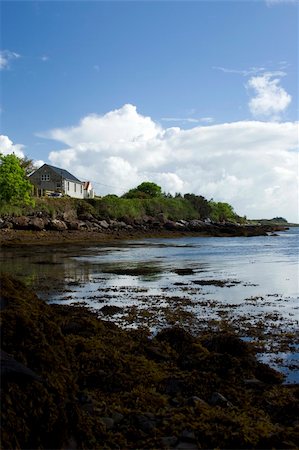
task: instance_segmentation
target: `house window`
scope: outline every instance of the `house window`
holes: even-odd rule
[[[56,185],[57,188],[61,188],[61,182],[57,182]]]
[[[50,175],[48,174],[42,174],[41,177],[41,181],[50,181]]]
[[[81,184],[80,189],[81,195],[82,193],[82,191],[83,189]]]
[[[76,183],[74,183],[74,192],[76,192]]]
[[[70,185],[68,181],[67,183],[67,189],[69,192],[70,189]]]

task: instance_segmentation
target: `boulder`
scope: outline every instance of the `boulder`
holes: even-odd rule
[[[67,226],[65,222],[61,220],[57,219],[54,219],[50,220],[48,225],[48,229],[55,231],[62,231],[67,230],[68,227]]]
[[[203,221],[197,220],[191,220],[188,226],[190,230],[195,231],[199,231],[203,229],[206,225]]]
[[[67,222],[72,222],[76,220],[77,219],[77,215],[76,211],[72,210],[70,210],[65,212],[64,212],[62,216],[63,220]]]
[[[67,228],[71,230],[78,230],[86,228],[86,223],[82,221],[77,220],[73,220],[66,223],[67,224]]]
[[[177,223],[173,221],[167,221],[164,225],[164,227],[168,230],[177,230],[178,226],[177,228]]]
[[[24,216],[21,216],[17,217],[13,217],[11,220],[12,225],[13,223],[13,228],[16,229],[21,230],[25,230],[29,228],[29,224],[30,220],[28,217]]]
[[[107,221],[106,220],[102,220],[97,223],[102,227],[100,228],[107,229],[109,228],[109,225]]]
[[[32,230],[41,231],[45,228],[45,220],[41,218],[37,217],[33,217],[30,221],[29,223],[30,227]]]
[[[218,392],[214,392],[211,397],[209,402],[212,406],[231,407],[233,406],[222,394]]]

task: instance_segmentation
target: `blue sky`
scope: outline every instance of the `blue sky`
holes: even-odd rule
[[[263,0],[259,1],[178,2],[174,1],[130,2],[77,2],[69,1],[59,2],[1,1],[1,133],[11,141],[10,149],[17,148],[31,158],[63,166],[82,178],[88,173],[100,195],[108,192],[104,187],[112,179],[118,180],[109,185],[119,194],[146,177],[160,182],[165,190],[197,191],[220,200],[235,201],[241,214],[280,214],[280,204],[272,203],[279,190],[287,189],[286,174],[294,165],[295,138],[294,128],[298,115],[298,43],[298,3],[293,1]],[[247,199],[245,205],[238,196],[240,186],[248,190],[263,179],[255,179],[256,169],[246,174],[227,163],[230,145],[240,156],[240,166],[244,167],[250,155],[249,146],[258,141],[259,154],[265,154],[277,139],[283,153],[273,155],[264,170],[273,174],[259,186],[265,195],[265,209],[254,206],[254,201]],[[231,124],[230,134],[232,141],[222,147],[224,124]],[[114,139],[110,120],[119,125],[118,140]],[[236,123],[242,123],[243,135],[250,136],[245,143],[241,132],[235,133]],[[202,177],[202,183],[190,183],[190,177],[197,178],[209,171],[211,175]],[[94,163],[104,167],[107,177],[94,169]],[[295,171],[288,181],[296,191]],[[284,173],[283,183],[276,173]],[[137,161],[150,160],[147,166]],[[214,163],[217,169],[213,175],[211,167]],[[273,197],[269,207],[269,192]],[[200,146],[204,149],[199,159]],[[132,133],[126,133],[132,124]],[[118,143],[123,142],[123,152]],[[204,147],[208,139],[210,147]],[[97,118],[91,126],[92,117]]]

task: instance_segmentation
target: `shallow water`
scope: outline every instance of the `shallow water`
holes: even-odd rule
[[[298,326],[299,297],[298,272],[299,228],[293,228],[276,236],[216,238],[194,237],[175,239],[150,239],[84,246],[63,245],[47,247],[36,246],[15,248],[2,250],[0,257],[1,270],[10,272],[32,285],[46,301],[67,304],[78,303],[98,310],[100,315],[127,327],[146,326],[153,332],[164,326],[178,324],[194,330],[206,328],[218,328],[228,323],[245,339],[254,341],[260,347],[260,357],[287,373],[288,381],[299,381],[298,370],[298,341],[295,336]],[[105,306],[115,306],[120,308],[108,317],[100,310]]]

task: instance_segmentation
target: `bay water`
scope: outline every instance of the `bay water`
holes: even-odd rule
[[[259,357],[285,373],[289,382],[299,382],[298,364],[299,282],[299,228],[290,228],[287,232],[278,232],[276,236],[238,237],[194,237],[145,239],[82,245],[25,246],[3,249],[0,254],[1,272],[9,272],[34,288],[42,299],[50,303],[74,304],[95,309],[104,320],[111,320],[124,327],[146,326],[152,334],[169,325],[183,326],[192,332],[230,327],[244,339],[255,343],[259,352]]]

